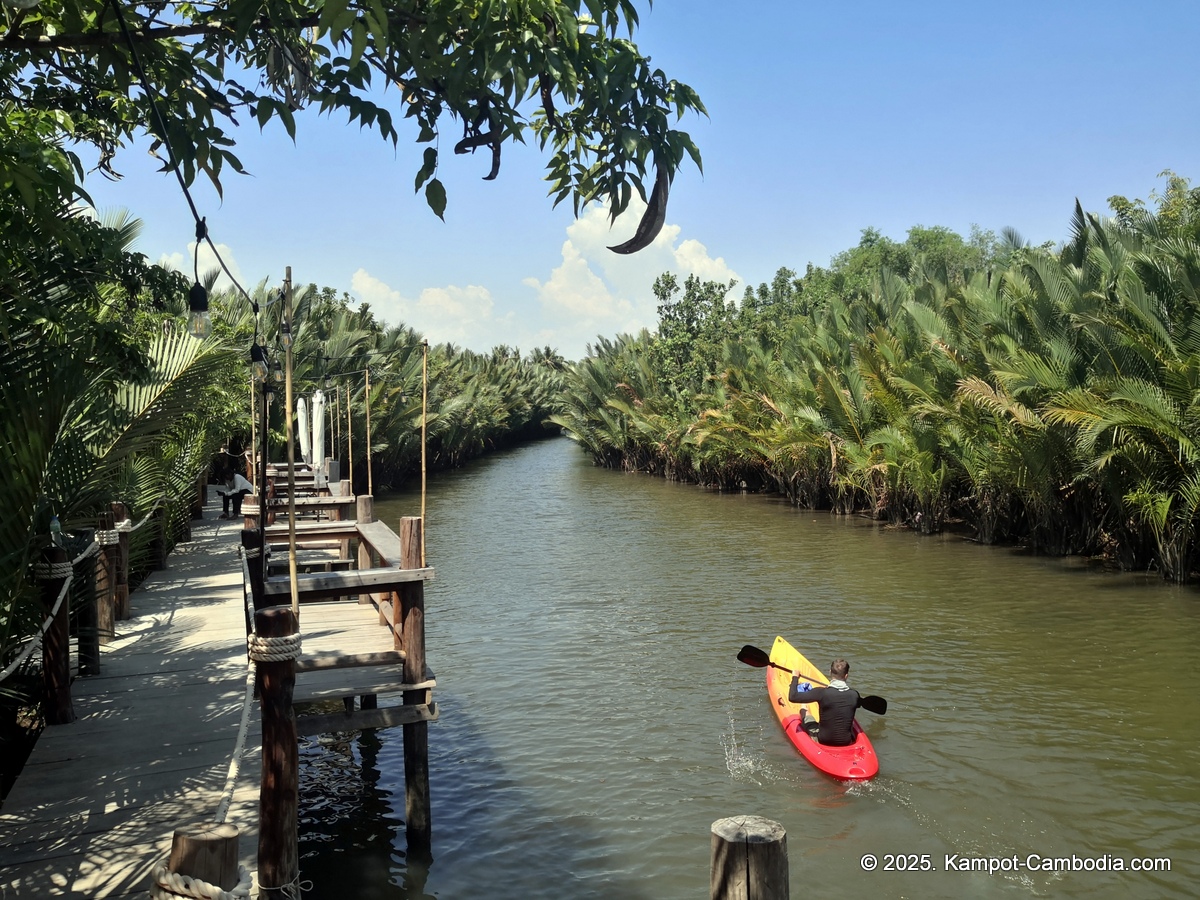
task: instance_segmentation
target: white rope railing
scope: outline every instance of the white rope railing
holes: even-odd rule
[[[0,683],[8,678],[23,665],[37,648],[54,621],[71,586],[75,565],[100,551],[97,543],[89,543],[76,559],[69,562],[50,563],[38,562],[33,566],[36,577],[41,580],[65,579],[63,585],[51,611],[36,633],[28,638],[25,648],[17,658],[0,672]]]
[[[165,495],[156,500],[142,520],[132,527],[129,531],[136,531],[143,527],[153,516],[156,511],[165,505]]]
[[[265,637],[254,634],[249,635],[247,639],[249,654],[252,661],[257,662],[282,662],[299,658],[301,651],[301,635],[297,633],[291,635],[272,637]]]
[[[253,882],[250,873],[241,865],[238,870],[239,884],[228,891],[203,880],[170,872],[165,865],[160,865],[154,869],[150,895],[155,900],[169,900],[180,897],[202,900],[248,900]]]

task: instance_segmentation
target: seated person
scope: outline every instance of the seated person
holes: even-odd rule
[[[847,746],[856,742],[853,726],[856,709],[861,706],[861,696],[857,691],[849,687],[846,681],[849,670],[849,662],[840,658],[833,661],[830,668],[830,685],[814,687],[807,683],[799,684],[800,673],[795,670],[789,688],[788,700],[793,703],[817,702],[819,712],[819,722],[810,718],[806,710],[802,710],[801,716],[803,725],[813,739],[824,745],[833,746]]]
[[[225,483],[216,487],[222,498],[223,510],[220,519],[227,519],[240,517],[243,497],[254,492],[254,486],[245,478],[236,472],[228,474]],[[232,503],[232,515],[229,511]]]

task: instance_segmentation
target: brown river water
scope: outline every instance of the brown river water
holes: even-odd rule
[[[1200,591],[1069,560],[1043,558],[947,536],[924,538],[859,519],[798,510],[773,497],[728,494],[595,468],[570,441],[558,439],[506,452],[429,480],[427,557],[438,573],[426,592],[427,650],[442,718],[429,729],[433,864],[410,864],[405,855],[402,729],[331,735],[301,745],[301,864],[309,898],[630,898],[707,898],[711,822],[730,815],[760,814],[786,827],[793,897],[863,894],[881,898],[1184,898],[1200,893]],[[852,661],[851,685],[890,701],[886,717],[858,712],[880,758],[881,774],[869,783],[843,784],[813,770],[786,740],[767,703],[763,672],[735,660],[743,643],[768,649],[780,633],[823,668],[837,655]],[[390,523],[419,512],[419,496],[408,491],[376,502],[377,516]]]

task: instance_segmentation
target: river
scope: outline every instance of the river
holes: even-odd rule
[[[325,736],[301,747],[301,867],[315,898],[581,898],[707,898],[711,823],[726,816],[756,813],[786,827],[793,896],[964,897],[1193,897],[1200,880],[1200,592],[1071,560],[1042,558],[949,536],[921,537],[859,519],[798,510],[773,497],[729,494],[596,468],[564,438],[505,452],[429,480],[426,556],[438,573],[426,592],[427,645],[441,716],[429,729],[434,859],[428,868],[405,860],[402,729]],[[780,633],[823,668],[837,655],[852,661],[851,685],[889,699],[886,717],[858,712],[881,760],[881,774],[869,783],[843,784],[818,773],[788,744],[768,706],[762,673],[735,660],[744,643],[768,649]],[[390,523],[419,512],[419,496],[411,491],[376,503],[377,517]],[[1169,859],[1170,871],[1128,871],[1143,858]],[[960,866],[1008,868],[989,874]]]

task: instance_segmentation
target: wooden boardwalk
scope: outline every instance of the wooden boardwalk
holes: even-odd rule
[[[72,687],[76,722],[46,729],[0,812],[0,897],[7,898],[147,896],[152,869],[166,860],[176,826],[215,820],[223,798],[242,719],[248,676],[241,567],[237,553],[240,523],[215,520],[219,508],[208,508],[203,522],[193,522],[193,541],[178,545],[163,570],[155,572],[131,596],[133,619],[117,623],[118,639],[103,648],[100,676],[76,679]],[[239,827],[241,863],[254,872],[257,848],[258,788],[261,748],[256,704],[251,704],[245,749],[226,821]]]
[[[219,507],[208,507],[204,520],[193,523],[193,541],[177,546],[163,570],[153,573],[131,596],[133,619],[117,623],[118,638],[103,648],[101,675],[74,680],[72,691],[76,722],[44,730],[30,759],[0,811],[0,899],[146,897],[153,869],[167,860],[175,827],[214,821],[223,802],[230,804],[225,821],[239,827],[241,862],[252,874],[256,868],[261,742],[258,702],[251,703],[243,732],[243,712],[248,685],[242,575],[238,552],[241,521],[218,521]],[[296,701],[433,687],[432,672],[424,683],[404,684],[391,629],[381,626],[378,606],[344,602],[305,603],[299,612],[304,645],[296,689]],[[371,712],[383,725],[436,719],[436,706]],[[309,732],[338,728],[342,717],[337,713],[309,718]],[[325,664],[356,656],[355,668],[326,670]],[[231,767],[240,734],[245,736],[239,767]]]

